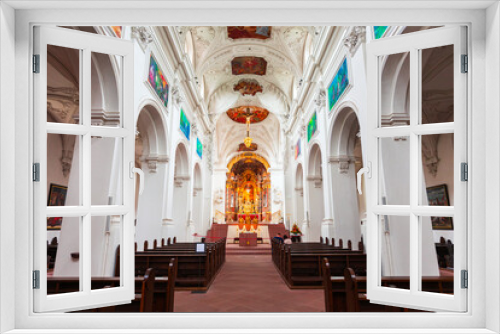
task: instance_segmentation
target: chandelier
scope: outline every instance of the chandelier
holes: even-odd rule
[[[249,134],[250,132],[250,121],[251,117],[250,108],[247,108],[246,111],[246,117],[247,135],[245,139],[244,138],[244,143],[247,148],[250,148],[252,143],[252,139]]]

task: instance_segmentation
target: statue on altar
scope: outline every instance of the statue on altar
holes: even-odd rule
[[[244,205],[243,210],[245,214],[255,213],[254,206],[250,201],[251,200],[247,200]]]

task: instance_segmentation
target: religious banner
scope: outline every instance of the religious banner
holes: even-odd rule
[[[190,123],[183,110],[181,108],[180,115],[180,129],[184,134],[189,141],[190,138]]]
[[[316,112],[314,112],[310,119],[309,123],[308,124],[307,131],[308,143],[312,137],[315,133],[317,129],[317,119]]]
[[[345,91],[349,84],[347,61],[345,57],[336,73],[328,89],[329,110],[331,110],[340,98]]]
[[[196,152],[198,156],[199,156],[201,160],[202,158],[203,146],[198,137],[197,140],[197,145]]]
[[[150,59],[149,74],[148,81],[151,86],[158,96],[163,103],[164,106],[166,107],[168,103],[168,97],[169,87],[165,77],[163,73],[159,67],[155,58],[151,55]]]

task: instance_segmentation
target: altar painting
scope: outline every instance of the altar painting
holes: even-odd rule
[[[348,73],[347,60],[345,57],[330,85],[328,89],[329,110],[331,110],[340,98],[345,91],[349,84]]]

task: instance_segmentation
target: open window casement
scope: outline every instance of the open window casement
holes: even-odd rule
[[[377,40],[367,44],[368,77],[367,164],[371,169],[366,176],[368,213],[367,240],[367,297],[373,303],[427,310],[466,311],[467,290],[462,287],[462,276],[466,268],[467,182],[462,181],[463,163],[467,163],[466,128],[467,92],[466,56],[466,27],[444,27]],[[449,254],[437,261],[436,244],[440,234],[453,239],[453,243],[447,242]],[[442,271],[451,276],[444,279]],[[409,279],[409,285],[400,283]],[[399,284],[391,284],[399,279]]]
[[[34,312],[69,311],[130,302],[134,296],[134,154],[135,136],[133,106],[133,43],[127,41],[69,29],[42,26],[34,28],[34,62],[33,66],[34,100],[34,269]],[[76,282],[73,289],[63,291],[56,288],[48,288],[52,274]],[[52,269],[47,257],[48,242],[56,234],[59,240],[56,266]],[[95,290],[91,279],[104,276],[115,278],[113,283]],[[118,251],[120,262],[112,269],[108,263],[114,263]]]

